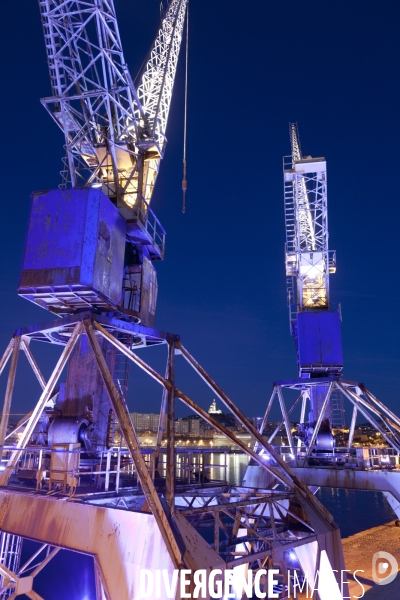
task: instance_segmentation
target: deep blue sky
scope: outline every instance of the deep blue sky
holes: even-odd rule
[[[295,349],[289,331],[285,284],[282,155],[289,153],[288,122],[298,120],[304,153],[327,157],[330,247],[337,250],[338,272],[331,279],[331,300],[342,302],[345,377],[365,382],[374,394],[396,411],[400,380],[399,329],[398,227],[400,222],[398,177],[399,35],[400,4],[395,0],[361,2],[338,0],[276,1],[192,0],[190,11],[190,35],[187,214],[181,215],[183,100],[183,54],[179,68],[167,133],[169,141],[152,206],[168,233],[165,263],[158,264],[159,288],[157,327],[180,334],[187,347],[248,415],[262,414],[273,380],[296,377]],[[16,296],[30,194],[34,190],[58,186],[63,136],[41,106],[38,99],[51,93],[37,2],[5,0],[2,7],[1,65],[2,81],[2,211],[0,244],[2,268],[0,346],[4,347],[16,327],[48,320],[48,314]],[[126,59],[134,76],[155,34],[159,15],[159,0],[115,0]],[[160,391],[153,382],[147,393],[143,378],[133,370],[131,409],[142,412],[159,408]],[[188,368],[178,367],[178,384],[207,408],[213,397],[201,382],[190,378]],[[30,408],[37,398],[32,377],[26,374],[16,388],[15,412]],[[53,363],[42,348],[34,349],[47,376]],[[157,350],[146,350],[141,356],[161,366]]]
[[[284,231],[281,156],[289,153],[288,122],[298,120],[304,153],[328,158],[330,247],[338,252],[338,273],[331,278],[332,301],[342,301],[345,376],[364,382],[383,401],[399,412],[399,234],[399,34],[399,1],[299,0],[191,0],[187,215],[180,214],[183,111],[183,63],[181,59],[167,134],[169,142],[152,205],[168,233],[166,260],[158,269],[160,284],[157,327],[181,334],[184,343],[248,415],[262,414],[273,380],[296,376],[295,351],[289,332],[284,273]],[[63,137],[38,102],[50,89],[37,1],[2,0],[1,64],[1,121],[2,209],[0,244],[2,276],[0,295],[0,346],[4,348],[16,327],[48,320],[48,314],[16,296],[30,192],[58,186]],[[145,56],[158,24],[159,0],[115,0],[126,58],[134,75]],[[161,394],[153,382],[147,393],[144,378],[132,371],[132,411],[157,410]],[[40,391],[25,368],[16,388],[14,412],[30,410]],[[190,392],[206,409],[213,395],[189,376],[188,369],[179,368],[177,386]],[[56,357],[40,348],[34,349],[47,376]],[[160,365],[158,352],[150,349],[141,355]],[[50,590],[36,588],[50,598]],[[45,577],[42,586],[51,584]]]

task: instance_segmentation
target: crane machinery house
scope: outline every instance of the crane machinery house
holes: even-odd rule
[[[36,192],[32,194],[30,211],[20,284],[18,290],[19,295],[59,315],[71,313],[78,309],[93,306],[111,311],[121,309],[126,230],[125,220],[117,209],[99,188],[84,188],[73,190],[53,190],[45,192]]]

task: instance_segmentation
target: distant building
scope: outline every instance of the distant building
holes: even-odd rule
[[[200,437],[200,427],[201,419],[195,415],[190,415],[190,416],[178,419],[175,422],[175,434],[180,435],[184,435],[192,437]]]
[[[216,406],[216,400],[214,399],[208,411],[209,414],[222,414],[222,410],[217,409]]]
[[[175,434],[180,435],[189,435],[189,421],[181,418],[176,420],[175,421],[174,426]]]
[[[196,438],[213,439],[213,437],[217,444],[220,437],[226,446],[227,440],[224,436],[219,435],[213,426],[197,415],[190,415],[175,420],[175,434],[179,436],[183,436]],[[215,398],[209,408],[208,412],[216,422],[233,432],[235,436],[249,444],[254,444],[254,440],[236,419],[232,413],[223,413],[222,410],[217,409]],[[249,419],[254,425],[258,429],[262,421],[262,417],[250,417]],[[271,434],[274,430],[277,424],[274,424]]]
[[[208,439],[213,439],[216,433],[216,430],[212,428],[208,427],[205,427],[201,426],[205,424],[201,423],[200,423],[200,437]]]
[[[133,425],[137,433],[150,432],[156,433],[158,431],[159,423],[159,414],[149,413],[131,413],[131,417]],[[164,425],[164,429],[166,432],[166,424],[167,418],[165,415]]]
[[[259,432],[261,425],[263,418],[261,417],[247,417],[247,418]]]
[[[200,419],[198,419],[194,418],[189,421],[190,424],[189,429],[189,435],[196,437],[200,437]]]

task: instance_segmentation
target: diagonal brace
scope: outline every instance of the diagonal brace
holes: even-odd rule
[[[7,485],[9,478],[16,466],[22,452],[28,443],[41,415],[44,408],[51,395],[58,380],[73,349],[82,330],[83,324],[80,322],[75,326],[70,338],[63,351],[52,374],[49,379],[32,414],[21,438],[18,444],[17,449],[13,451],[9,460],[3,472],[0,477],[0,486]]]
[[[113,380],[90,321],[84,321],[84,325],[87,336],[95,357],[105,386],[122,431],[123,436],[135,466],[140,483],[148,504],[154,516],[167,547],[172,560],[176,569],[182,564],[182,555],[177,543],[169,521],[161,502],[150,475],[141,452],[139,443],[126,405],[120,397],[114,385]]]

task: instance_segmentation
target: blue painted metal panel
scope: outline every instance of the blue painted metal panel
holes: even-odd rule
[[[68,303],[68,291],[88,290],[93,293],[94,305],[99,297],[109,300],[111,305],[118,306],[121,302],[126,232],[125,221],[117,209],[99,189],[91,188],[65,190],[54,190],[34,193],[31,198],[31,207],[25,246],[19,293],[45,307],[43,294],[49,293],[47,303],[57,303],[57,299],[62,299],[62,303]],[[90,293],[85,300],[90,299]]]
[[[328,370],[334,372],[342,369],[343,365],[343,358],[340,325],[340,316],[338,312],[321,311],[319,312],[304,312],[298,313],[297,318],[298,354],[300,370]]]

